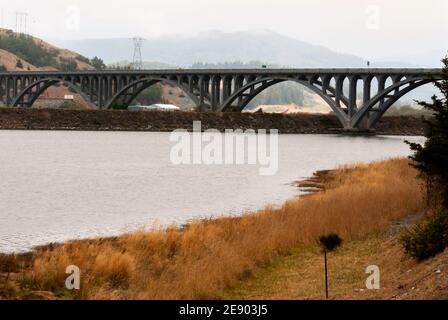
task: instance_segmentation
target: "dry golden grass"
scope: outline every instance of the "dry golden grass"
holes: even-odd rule
[[[397,235],[390,236],[386,234],[382,234],[348,242],[335,252],[330,254],[328,262],[329,274],[329,298],[337,300],[347,299],[351,300],[376,299],[448,299],[448,250],[436,257],[420,263],[405,254],[402,247],[399,243]],[[240,281],[223,295],[222,299],[241,300],[272,300],[281,299],[292,300],[315,299],[325,299],[324,264],[322,252],[315,246],[305,246],[291,250],[288,255],[277,257],[265,268],[258,268],[251,277]],[[378,265],[381,273],[379,290],[367,290],[365,282],[368,276],[365,272],[369,265]]]
[[[61,297],[99,299],[211,299],[220,297],[224,291],[257,267],[294,248],[315,243],[317,236],[331,232],[338,233],[346,241],[381,231],[393,221],[421,211],[423,207],[422,194],[416,171],[409,166],[407,159],[395,159],[373,164],[339,168],[327,184],[325,191],[301,198],[290,200],[280,208],[269,208],[237,218],[223,218],[207,221],[195,221],[183,230],[174,227],[166,230],[155,230],[151,232],[136,232],[115,238],[67,242],[63,245],[39,249],[34,252],[34,264],[20,281],[32,290],[52,291]],[[65,267],[74,264],[81,268],[81,290],[73,293],[65,290]]]

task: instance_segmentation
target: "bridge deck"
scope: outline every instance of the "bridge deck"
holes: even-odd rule
[[[187,74],[189,75],[198,74],[202,75],[207,74],[246,74],[265,74],[272,75],[315,74],[377,74],[375,75],[384,74],[431,74],[438,75],[444,72],[442,69],[434,68],[301,68],[279,69],[263,69],[258,69],[162,69],[140,70],[115,70],[93,71],[78,71],[74,72],[52,71],[19,71],[1,72],[0,75],[58,75],[63,74],[67,75],[100,74],[110,75],[108,74],[125,75],[130,74],[134,75],[139,74],[149,75],[172,74]]]

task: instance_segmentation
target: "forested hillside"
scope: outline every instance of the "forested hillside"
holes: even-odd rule
[[[0,29],[0,69],[12,71],[29,70],[56,70],[65,71],[88,70],[94,69],[91,60],[81,55],[65,49],[60,49],[32,36],[23,34],[17,34],[10,30]]]

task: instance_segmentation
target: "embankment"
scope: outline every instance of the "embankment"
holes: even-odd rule
[[[421,213],[424,207],[423,194],[416,170],[410,166],[407,159],[397,159],[352,167],[343,167],[325,175],[323,191],[288,201],[280,208],[268,208],[238,217],[227,217],[211,220],[198,220],[182,228],[173,227],[168,229],[136,232],[113,238],[71,241],[61,245],[53,245],[35,249],[28,255],[0,256],[0,298],[28,298],[32,297],[90,299],[211,299],[223,297],[226,291],[258,269],[268,265],[275,259],[289,253],[292,249],[315,246],[317,236],[329,233],[338,233],[344,240],[345,244],[362,239],[369,235],[387,232],[393,223],[410,215]],[[76,265],[82,270],[81,291],[69,291],[65,289],[66,269],[67,265]],[[401,257],[393,255],[386,258],[399,264]],[[358,264],[358,271],[364,276],[365,264]],[[355,258],[342,263],[357,264]]]
[[[278,129],[281,134],[319,134],[336,133],[335,129],[341,128],[336,116],[328,115],[297,114],[285,115],[280,114],[214,113],[181,112],[135,111],[105,110],[104,111],[90,110],[38,109],[12,108],[0,108],[0,129],[58,130],[65,130],[144,131],[167,132],[181,128],[191,130],[193,121],[201,121],[203,130],[211,128],[223,131],[227,129]],[[384,117],[376,127],[376,134],[395,135],[422,135],[424,130],[423,121],[419,118],[407,116],[408,117]]]

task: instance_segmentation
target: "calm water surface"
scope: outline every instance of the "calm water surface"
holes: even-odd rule
[[[293,181],[309,176],[316,170],[329,169],[341,164],[371,161],[410,154],[409,147],[402,142],[406,139],[422,142],[422,137],[355,137],[324,135],[279,135],[279,172],[273,176],[259,176],[258,166],[178,166],[171,164],[169,157],[172,144],[167,133],[24,131],[0,131],[0,252],[29,250],[32,246],[72,239],[112,235],[155,225],[182,224],[193,218],[240,214],[244,211],[258,209],[268,204],[278,205],[299,193],[293,185]]]

